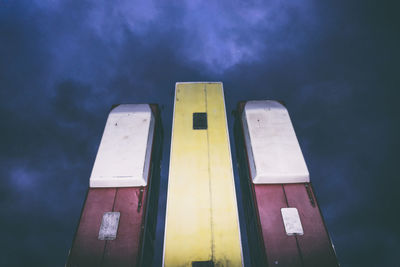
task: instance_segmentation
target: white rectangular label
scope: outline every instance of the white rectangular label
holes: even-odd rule
[[[293,234],[304,235],[303,230],[299,215],[297,208],[281,208],[281,212],[285,229],[287,235],[295,235]]]
[[[103,215],[98,238],[100,240],[112,240],[116,239],[119,222],[120,214],[120,212],[105,212]]]

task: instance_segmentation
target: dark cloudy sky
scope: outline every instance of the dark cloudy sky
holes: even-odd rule
[[[158,103],[162,108],[162,117],[165,134],[161,184],[165,188],[167,180],[174,86],[176,81],[222,81],[224,85],[229,127],[233,126],[232,112],[239,100],[278,99],[286,103],[304,153],[323,214],[342,266],[394,266],[399,264],[400,241],[399,206],[400,202],[398,164],[399,139],[398,104],[400,76],[398,5],[392,5],[387,1],[355,1],[343,0],[321,1],[292,0],[248,1],[173,1],[31,0],[22,1],[0,0],[0,225],[1,229],[0,266],[63,266],[75,231],[88,185],[88,181],[109,109],[114,103]],[[165,189],[161,191],[155,267],[161,262],[166,193]]]

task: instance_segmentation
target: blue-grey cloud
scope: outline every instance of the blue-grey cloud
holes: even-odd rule
[[[161,185],[165,188],[168,174],[169,141],[171,128],[174,83],[178,81],[219,80],[224,82],[228,115],[240,100],[255,99],[278,99],[286,102],[308,165],[320,205],[342,266],[394,266],[400,245],[400,235],[394,210],[400,199],[396,191],[399,185],[396,175],[399,128],[396,116],[399,79],[396,65],[399,59],[395,7],[387,3],[335,1],[322,2],[310,1],[285,2],[281,1],[222,1],[218,2],[190,1],[119,1],[111,3],[104,1],[3,1],[0,5],[0,120],[2,124],[0,138],[0,204],[3,214],[0,223],[3,228],[0,266],[63,266],[71,243],[88,184],[88,180],[109,108],[116,103],[160,103],[165,135]],[[166,191],[161,190],[155,266],[161,261]],[[229,126],[233,126],[233,116],[228,116]]]

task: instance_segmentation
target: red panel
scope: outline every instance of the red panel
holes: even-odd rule
[[[278,266],[302,266],[300,257],[295,237],[293,236],[288,236],[285,231],[280,208],[287,207],[285,196],[282,185],[254,185],[254,190],[256,198],[258,213],[261,226],[265,249],[269,266],[274,266],[278,264]]]
[[[145,213],[144,208],[146,205],[147,187],[142,187],[142,193],[140,192],[141,188],[137,187],[132,188],[118,188],[113,211],[120,212],[120,220],[116,239],[112,241],[107,241],[105,249],[103,262],[102,266],[137,266],[137,262],[139,258],[139,254],[141,243],[143,216]],[[141,198],[142,202],[139,212],[138,210],[138,206]]]
[[[334,252],[328,235],[316,200],[310,184],[309,188],[310,195],[313,199],[315,205],[313,207],[306,189],[305,184],[285,184],[284,187],[289,207],[296,207],[298,210],[302,224],[304,235],[297,237],[303,260],[305,266],[338,266],[335,254]]]
[[[89,189],[80,221],[71,251],[67,266],[100,266],[106,241],[102,240],[98,240],[98,235],[104,211],[112,211],[116,192],[116,189],[111,188],[109,189]]]

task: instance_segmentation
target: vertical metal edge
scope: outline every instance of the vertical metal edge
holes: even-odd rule
[[[180,83],[179,82],[175,83],[174,101],[173,112],[172,124],[171,133],[170,147],[169,164],[169,171],[171,168],[171,157],[172,153],[173,143],[172,144],[174,130],[175,118],[175,117],[176,95],[178,86]],[[168,213],[168,195],[170,179],[169,174],[168,175],[167,191],[166,204],[166,209],[164,221],[165,221],[164,230],[164,235],[163,250],[162,267],[164,267],[165,259],[165,253],[166,237],[167,223],[168,223],[167,219]]]
[[[241,253],[241,261],[243,267],[244,265],[243,250],[241,233],[239,216],[238,205],[238,201],[236,193],[235,177],[233,169],[231,148],[230,139],[229,133],[227,116],[226,109],[225,96],[224,92],[223,83],[221,82],[220,81],[222,94],[224,108],[225,118],[225,126],[228,144],[229,153],[230,157],[229,156],[233,183],[233,193],[235,201],[236,207],[236,216],[238,225],[239,241]]]

